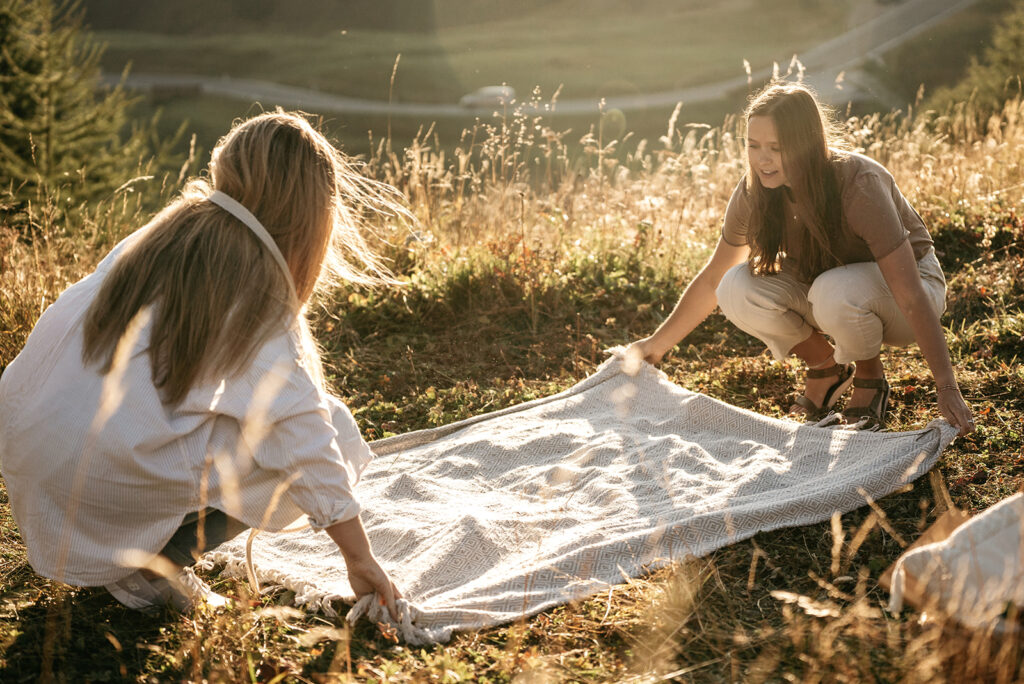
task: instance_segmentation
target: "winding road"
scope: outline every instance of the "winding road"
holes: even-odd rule
[[[806,70],[804,80],[815,88],[827,102],[838,105],[869,99],[895,106],[903,104],[863,68],[865,64],[936,24],[974,4],[978,0],[903,0],[869,20],[807,51],[798,58]],[[260,103],[265,107],[299,108],[309,112],[404,116],[430,118],[464,117],[484,113],[489,109],[469,109],[456,104],[396,103],[348,97],[253,79],[173,74],[129,74],[125,81],[126,87],[139,90],[196,92]],[[748,76],[742,76],[699,86],[647,94],[610,97],[604,103],[605,109],[618,109],[626,112],[716,100],[748,85]],[[562,114],[588,114],[598,112],[601,106],[598,98],[559,100],[553,111]],[[772,68],[763,68],[751,74],[753,81],[763,81],[771,75]],[[107,84],[118,84],[120,76],[107,74],[103,78]],[[780,65],[784,70],[790,61]]]

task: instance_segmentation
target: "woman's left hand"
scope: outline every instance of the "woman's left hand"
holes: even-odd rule
[[[939,411],[948,422],[959,430],[959,435],[964,435],[975,430],[975,422],[971,410],[964,399],[958,387],[944,387],[939,389],[937,402]]]
[[[904,241],[899,246],[887,255],[878,259],[877,264],[900,309],[913,329],[915,340],[927,362],[937,386],[937,403],[940,414],[964,436],[975,428],[974,418],[956,383],[948,347],[936,308],[929,302],[913,250],[908,239]]]

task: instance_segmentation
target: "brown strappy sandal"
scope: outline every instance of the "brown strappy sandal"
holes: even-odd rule
[[[827,416],[838,399],[850,386],[856,382],[853,377],[854,368],[852,364],[840,364],[836,363],[831,366],[819,369],[807,369],[806,378],[815,379],[836,376],[837,380],[829,387],[820,406],[816,404],[804,395],[800,396],[794,401],[794,405],[802,407],[806,411],[805,422],[818,422]]]
[[[884,429],[891,388],[885,377],[877,379],[864,379],[856,378],[853,382],[853,387],[858,388],[874,389],[875,393],[867,406],[851,407],[846,407],[842,413],[847,424],[860,424],[858,429],[874,431]]]

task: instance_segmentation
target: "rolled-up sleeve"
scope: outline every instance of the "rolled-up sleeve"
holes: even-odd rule
[[[331,417],[331,422],[337,433],[337,443],[343,458],[354,470],[356,478],[352,485],[357,483],[366,467],[373,458],[373,453],[359,431],[358,426],[349,408],[338,398],[328,394],[326,398]]]
[[[261,518],[269,530],[279,528],[303,513],[307,515],[313,527],[319,529],[356,517],[361,509],[353,489],[373,455],[360,434],[356,422],[344,403],[321,389],[301,362],[295,335],[291,332],[268,341],[241,377],[195,400],[197,404],[235,421],[239,443],[234,451],[236,460],[235,471],[245,474],[239,481],[243,520],[256,526]]]
[[[259,468],[277,473],[283,495],[308,516],[312,527],[319,529],[356,517],[361,509],[353,490],[368,459],[356,448],[360,442],[370,452],[360,437],[357,442],[350,433],[341,439],[347,451],[356,451],[356,458],[346,458],[339,442],[339,433],[332,420],[331,405],[312,389],[309,397],[295,405],[293,413],[275,420],[265,436],[253,449],[254,461]]]

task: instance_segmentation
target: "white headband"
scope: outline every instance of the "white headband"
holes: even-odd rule
[[[247,226],[265,245],[280,267],[285,277],[293,303],[299,303],[291,272],[279,248],[269,233],[255,216],[239,202],[223,192],[218,190],[207,196],[210,201],[227,211]]]

